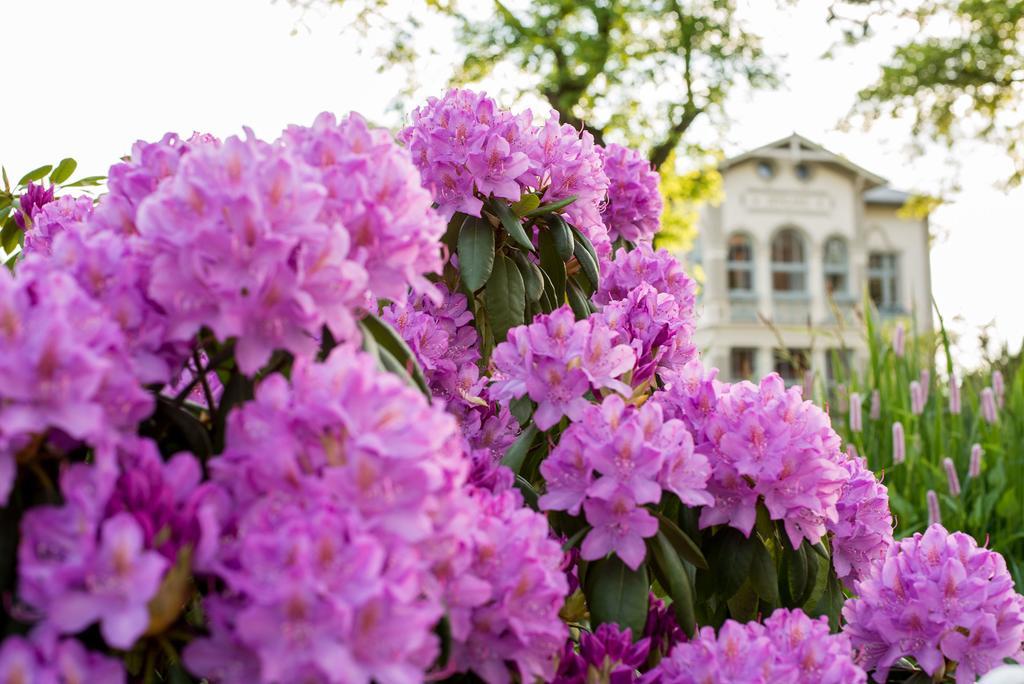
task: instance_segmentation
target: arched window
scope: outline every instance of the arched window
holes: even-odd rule
[[[788,293],[792,294],[807,293],[807,269],[806,252],[803,239],[799,232],[792,228],[787,228],[777,232],[771,243],[772,277],[773,291],[777,293]]]
[[[824,248],[824,271],[826,291],[834,295],[844,295],[849,293],[848,253],[846,241],[838,237],[833,237],[826,241]]]
[[[728,289],[731,294],[749,294],[753,292],[753,249],[752,242],[749,236],[741,233],[737,233],[730,236],[728,240],[727,265],[727,281]]]

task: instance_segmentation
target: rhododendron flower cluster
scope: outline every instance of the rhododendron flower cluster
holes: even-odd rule
[[[546,204],[576,197],[564,210],[566,218],[602,250],[608,249],[609,238],[601,216],[601,210],[609,184],[603,168],[602,157],[590,133],[559,122],[555,112],[543,123],[535,126],[529,109],[518,115],[501,109],[487,94],[453,88],[440,98],[433,98],[413,112],[411,124],[399,136],[408,146],[415,162],[443,215],[449,219],[456,211],[480,217],[484,199],[492,196],[513,202],[530,192],[541,193]]]
[[[602,210],[602,218],[613,241],[620,238],[634,243],[649,242],[659,229],[663,203],[659,190],[659,176],[645,157],[635,150],[613,143],[601,149],[604,172],[609,178],[608,198]]]
[[[113,658],[89,651],[79,642],[73,639],[59,640],[53,633],[36,632],[29,638],[10,636],[0,644],[0,681],[15,684],[69,684],[91,682],[106,684],[123,684],[127,679],[122,665]]]
[[[49,432],[59,439],[107,444],[130,432],[151,410],[153,401],[124,366],[125,342],[117,323],[68,276],[57,271],[28,269],[15,280],[5,269],[0,274],[0,400],[0,505],[6,504],[15,476],[15,458],[30,460],[35,458]]]
[[[622,684],[636,681],[634,674],[645,662],[652,642],[647,636],[634,642],[630,629],[620,629],[617,625],[606,623],[599,626],[593,633],[581,632],[578,653],[573,647],[571,642],[567,642],[560,659],[558,673],[552,681],[556,684],[586,684],[593,681],[607,681]]]
[[[708,455],[713,471],[707,487],[715,498],[714,504],[701,509],[700,526],[729,524],[749,536],[755,521],[757,503],[762,500],[772,519],[783,521],[790,542],[796,549],[804,539],[816,544],[827,531],[827,526],[838,521],[837,505],[844,483],[851,477],[841,463],[845,456],[839,451],[839,438],[832,429],[827,415],[808,401],[802,400],[799,388],[786,388],[780,376],[773,374],[763,379],[759,385],[743,382],[731,385],[711,385],[713,396],[706,395],[706,381],[691,383],[681,379],[662,397],[694,426],[698,451]]]
[[[243,667],[266,683],[310,677],[332,681],[417,680],[439,654],[432,628],[448,608],[457,651],[470,653],[458,665],[487,673],[509,660],[516,661],[524,675],[542,676],[565,635],[557,614],[566,589],[558,544],[548,540],[544,518],[522,507],[515,493],[494,499],[488,491],[463,489],[468,464],[459,447],[454,420],[394,377],[372,369],[366,356],[338,346],[322,365],[297,359],[290,384],[277,375],[261,383],[255,400],[232,414],[226,452],[211,461],[213,480],[232,495],[212,568],[229,590],[207,599],[213,627],[211,638],[191,646],[186,656],[193,669],[207,676],[224,678]],[[519,566],[496,561],[514,556]]]
[[[32,216],[31,228],[26,231],[23,249],[27,253],[50,253],[55,236],[68,230],[72,225],[80,223],[91,215],[93,208],[93,201],[87,197],[75,197],[65,195],[38,208]]]
[[[591,391],[612,390],[628,396],[631,388],[619,378],[631,370],[635,362],[635,355],[628,345],[617,343],[617,334],[596,316],[578,322],[569,306],[563,306],[548,315],[537,316],[532,324],[515,328],[509,332],[508,340],[496,346],[492,359],[495,369],[490,395],[501,402],[527,396],[537,404],[534,421],[539,429],[547,430],[565,416],[574,421],[579,420],[590,403],[584,395]]]
[[[866,682],[865,672],[853,662],[848,638],[841,634],[830,635],[827,618],[813,620],[799,610],[778,609],[762,624],[755,622],[743,624],[728,619],[716,635],[713,627],[703,627],[695,640],[680,644],[642,681],[663,684],[730,684],[737,681],[752,684],[771,684],[775,682],[798,684],[856,684]]]
[[[884,682],[891,667],[900,657],[913,657],[929,676],[943,668],[948,672],[954,663],[957,684],[964,684],[1002,663],[1004,658],[1022,659],[1024,635],[1024,597],[1016,593],[1002,556],[977,545],[974,539],[962,532],[949,533],[940,525],[934,524],[925,531],[899,541],[891,546],[882,564],[874,568],[869,576],[856,584],[856,597],[848,600],[842,613],[848,624],[845,629],[865,669],[873,670],[875,681]]]
[[[680,420],[663,420],[661,405],[650,401],[638,408],[626,404],[620,396],[611,393],[600,405],[589,405],[580,417],[562,435],[558,445],[541,467],[548,489],[539,501],[542,508],[578,514],[582,506],[587,520],[593,527],[582,543],[582,558],[592,561],[614,551],[630,568],[637,569],[645,555],[643,538],[653,536],[659,527],[657,521],[642,505],[660,502],[663,490],[673,492],[683,503],[694,506],[712,504],[715,499],[705,490],[710,471],[707,458],[694,452],[692,437]]]
[[[840,464],[849,472],[849,478],[843,485],[837,505],[837,521],[828,523],[828,529],[831,534],[832,560],[838,577],[849,584],[866,576],[877,563],[881,562],[893,541],[893,520],[889,505],[887,490],[867,467],[863,457],[850,457]]]
[[[97,621],[108,645],[127,650],[151,624],[151,614],[148,605],[160,589],[162,581],[184,547],[195,549],[196,564],[201,566],[210,552],[211,537],[207,534],[212,512],[221,502],[209,485],[200,485],[201,469],[194,456],[185,452],[164,463],[151,440],[130,437],[114,447],[99,449],[95,465],[75,464],[65,471],[60,481],[64,505],[34,507],[24,515],[18,559],[18,588],[20,598],[38,615],[43,626],[65,634],[77,633]]]
[[[20,197],[18,203],[18,210],[14,215],[15,221],[20,228],[24,230],[28,228],[34,214],[47,204],[54,201],[55,189],[52,185],[48,186],[31,182],[27,186],[25,191]]]

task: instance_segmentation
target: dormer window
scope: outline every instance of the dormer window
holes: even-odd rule
[[[764,160],[757,161],[757,173],[762,179],[769,180],[775,176],[775,168],[771,161]]]

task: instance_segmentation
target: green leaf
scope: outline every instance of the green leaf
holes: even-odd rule
[[[459,267],[463,282],[469,290],[474,292],[486,283],[491,274],[495,258],[495,251],[494,230],[487,221],[476,217],[466,217],[458,236],[458,245]]]
[[[810,572],[806,548],[803,544],[797,549],[793,549],[784,540],[783,545],[784,562],[783,567],[784,575],[782,579],[785,590],[782,595],[783,603],[792,608],[800,607],[813,589],[813,580],[809,582]],[[816,571],[816,564],[812,564]],[[787,592],[789,597],[787,602]]]
[[[672,607],[679,625],[689,637],[693,636],[696,626],[696,617],[693,598],[693,590],[689,575],[673,545],[666,535],[659,530],[650,545],[652,549],[655,562],[660,571],[661,577],[665,583],[665,588],[672,600]]]
[[[533,402],[527,394],[523,396],[512,400],[509,405],[510,411],[520,425],[525,426],[529,421],[532,415],[534,408]]]
[[[521,217],[540,206],[540,198],[535,194],[531,193],[526,195],[522,196],[520,200],[512,204],[512,209],[515,214]]]
[[[213,413],[213,427],[215,453],[219,453],[223,450],[226,433],[227,416],[233,408],[253,398],[254,394],[253,382],[240,372],[234,370],[225,386],[216,409]]]
[[[420,365],[412,351],[405,342],[391,326],[372,313],[368,313],[362,320],[362,324],[370,331],[382,351],[381,355],[383,361],[383,350],[389,352],[413,380],[413,384],[431,401],[432,396],[426,378]]]
[[[577,196],[573,195],[564,199],[547,204],[541,205],[534,209],[522,215],[525,218],[530,218],[557,211],[566,207],[576,201]]]
[[[11,189],[10,183],[7,174],[5,167],[0,167],[0,176],[2,176],[2,180],[4,185],[4,190],[9,193]]]
[[[519,269],[524,282],[526,297],[529,302],[536,302],[540,300],[544,287],[543,277],[538,266],[529,260],[523,252],[518,251],[514,251],[511,256]]]
[[[503,254],[497,254],[492,272],[485,291],[484,297],[488,320],[493,330],[495,342],[499,343],[505,340],[509,330],[524,323],[525,309],[525,287],[522,276],[512,260]]]
[[[841,611],[846,598],[843,592],[840,582],[834,573],[829,571],[825,591],[809,614],[813,617],[824,615],[828,617],[830,628],[833,632],[838,631],[840,624]]]
[[[557,254],[563,262],[569,261],[573,257],[575,246],[575,241],[568,225],[559,215],[552,215],[547,221],[548,228],[551,233]]]
[[[740,622],[750,622],[757,618],[759,600],[758,595],[749,580],[742,584],[735,594],[728,599],[727,603],[731,617]]]
[[[518,474],[539,430],[532,424],[525,428],[510,447],[501,460],[501,464],[511,469],[514,473]]]
[[[524,478],[520,474],[515,474],[515,486],[519,489],[523,496],[526,504],[535,511],[539,511],[538,502],[539,497],[533,486]]]
[[[376,352],[375,356],[384,371],[398,376],[406,384],[410,386],[416,386],[416,384],[404,365],[387,349],[376,345]]]
[[[63,158],[58,164],[51,174],[49,179],[52,184],[59,185],[68,179],[74,172],[77,167],[77,162],[72,158]]]
[[[774,606],[778,606],[780,602],[778,582],[778,575],[774,560],[760,539],[756,539],[753,548],[750,569],[750,581],[753,589],[765,602]]]
[[[562,546],[562,551],[565,552],[569,551],[582,541],[583,537],[593,528],[589,525],[585,524],[570,537],[567,540]]]
[[[204,462],[213,452],[213,446],[209,433],[206,428],[191,411],[186,408],[177,405],[172,398],[157,394],[157,404],[154,417],[171,425],[175,433],[185,447]]]
[[[634,640],[641,636],[647,619],[649,583],[645,564],[635,570],[629,569],[618,556],[613,555],[593,562],[588,566],[584,587],[591,618],[591,626],[595,628],[604,623],[614,623],[623,628],[631,629]]]
[[[575,243],[574,253],[583,273],[584,273],[594,289],[599,288],[599,269],[598,262],[594,256],[580,243]]]
[[[746,581],[750,571],[755,545],[739,531],[730,527],[722,527],[712,539],[707,554],[707,559],[713,585],[720,596],[725,599],[732,597]]]
[[[13,214],[7,218],[0,230],[0,245],[5,253],[10,254],[18,246],[22,230],[17,223]]]
[[[573,311],[577,320],[581,320],[585,319],[590,315],[591,311],[587,298],[580,287],[572,280],[567,281],[567,288],[566,295],[571,308]]]
[[[63,187],[68,188],[78,187],[97,186],[106,180],[106,176],[99,175],[97,176],[91,176],[82,178],[72,183],[64,185]]]
[[[501,222],[502,226],[516,244],[523,249],[532,252],[536,251],[533,244],[527,235],[523,226],[521,220],[503,200],[492,198],[489,203],[489,206]]]
[[[574,238],[576,244],[578,245],[582,244],[591,257],[594,262],[599,264],[600,262],[597,256],[595,248],[589,239],[580,231],[575,227],[570,225]]]
[[[53,169],[52,165],[45,165],[31,171],[24,175],[18,182],[18,186],[24,186],[31,182],[37,181],[45,177]]]
[[[680,556],[695,567],[705,570],[709,568],[708,562],[698,545],[678,526],[670,519],[656,510],[655,514],[659,519],[659,529],[666,537]]]
[[[451,253],[455,253],[457,250],[459,237],[463,224],[468,215],[462,213],[456,212],[449,221],[447,225],[445,234],[442,238],[442,243],[446,245]]]
[[[542,270],[550,280],[552,287],[552,298],[554,302],[553,308],[557,308],[565,302],[566,281],[567,277],[565,263],[558,254],[551,231],[539,231],[539,247],[540,265]]]
[[[555,298],[555,289],[548,274],[541,270],[544,287],[539,304],[543,313],[551,313],[557,306]]]

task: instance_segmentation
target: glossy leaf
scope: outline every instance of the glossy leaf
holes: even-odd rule
[[[593,562],[588,566],[584,586],[584,592],[587,598],[593,628],[605,623],[614,623],[623,628],[631,628],[634,640],[641,635],[646,622],[648,606],[649,581],[646,566],[642,565],[635,571],[627,567],[617,556],[613,555]]]
[[[5,253],[10,254],[18,246],[22,232],[15,219],[14,215],[10,215],[4,223],[2,229],[0,229],[0,245]]]
[[[575,315],[577,320],[582,320],[587,318],[591,312],[587,297],[579,286],[572,280],[567,281],[566,297]]]
[[[583,273],[584,273],[594,289],[598,288],[600,283],[599,269],[598,262],[595,256],[580,243],[576,243],[574,249],[574,253]]]
[[[539,238],[539,247],[540,265],[542,270],[550,280],[552,287],[552,297],[554,301],[554,308],[561,306],[565,300],[566,282],[567,278],[565,262],[559,256],[550,231],[540,231]]]
[[[576,245],[582,245],[596,264],[600,264],[595,248],[589,239],[580,231],[575,226],[570,226],[574,239]]]
[[[516,474],[514,484],[520,491],[523,496],[525,504],[535,511],[539,511],[538,502],[539,496],[533,486],[524,478],[520,475]]]
[[[560,216],[554,215],[547,220],[548,230],[550,231],[554,244],[557,253],[563,262],[569,261],[573,257],[575,246],[575,241],[572,233],[567,223]]]
[[[523,249],[532,252],[536,250],[527,235],[521,220],[503,200],[492,198],[488,205],[499,219],[503,227],[514,243]]]
[[[64,185],[65,188],[82,187],[96,186],[99,185],[106,180],[106,176],[99,175],[97,176],[91,176],[82,178],[72,183]]]
[[[46,165],[37,168],[27,173],[19,180],[18,185],[20,186],[24,186],[31,182],[37,181],[45,177],[53,169],[52,165]]]
[[[495,249],[494,230],[487,221],[476,217],[466,217],[459,232],[457,247],[461,277],[468,290],[475,292],[486,283],[491,274],[495,258]]]
[[[544,289],[543,277],[538,266],[528,259],[524,253],[516,250],[511,256],[519,269],[524,282],[526,297],[529,302],[539,302]]]
[[[763,601],[774,606],[779,606],[780,600],[778,582],[778,573],[773,558],[760,539],[756,539],[753,548],[750,570],[750,580],[752,588]]]
[[[510,411],[522,427],[528,423],[532,415],[535,406],[529,396],[524,396],[512,400],[509,405]]]
[[[529,218],[539,216],[557,211],[566,207],[576,201],[577,197],[573,195],[564,199],[547,204],[540,205],[535,209],[527,212],[522,216]]]
[[[484,298],[488,321],[492,328],[496,344],[505,340],[510,329],[523,324],[525,315],[525,286],[518,268],[506,255],[498,254],[495,259],[493,269],[484,294]]]
[[[660,529],[650,544],[657,565],[665,585],[664,587],[672,599],[672,607],[679,625],[689,637],[693,636],[696,626],[696,618],[691,581],[688,573],[681,559],[673,545],[666,535]]]
[[[755,545],[739,531],[730,527],[724,527],[718,531],[712,539],[707,554],[710,577],[717,594],[726,599],[732,597],[746,581],[750,571]]]
[[[411,349],[393,328],[374,314],[368,314],[362,319],[362,323],[374,337],[381,350],[381,356],[383,361],[383,350],[389,352],[411,378],[415,386],[430,400],[432,396],[424,373]]]
[[[521,197],[520,200],[512,204],[512,211],[518,216],[522,217],[540,206],[540,199],[536,194],[530,193]]]
[[[538,430],[535,425],[531,424],[524,429],[510,447],[501,460],[501,464],[509,468],[514,473],[518,474],[521,470],[527,455],[538,433]]]
[[[59,162],[57,166],[50,175],[49,179],[51,183],[57,185],[62,183],[71,177],[77,167],[77,162],[72,158],[64,158]]]
[[[707,560],[698,545],[677,525],[670,519],[659,512],[654,513],[659,519],[659,529],[666,537],[680,556],[692,565],[700,569],[706,570],[709,568]]]

